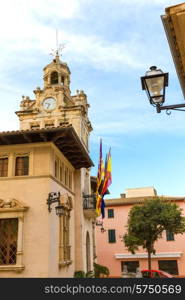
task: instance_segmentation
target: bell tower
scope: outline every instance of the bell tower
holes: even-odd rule
[[[37,129],[58,127],[71,124],[74,128],[87,150],[88,150],[88,143],[89,135],[92,129],[91,123],[88,118],[88,110],[89,106],[86,95],[83,90],[77,90],[76,95],[71,96],[70,85],[70,70],[68,66],[65,62],[61,61],[58,50],[56,50],[54,58],[51,63],[45,66],[43,70],[44,75],[43,76],[44,86],[42,90],[39,86],[33,91],[35,95],[35,99],[31,99],[27,96],[22,96],[22,100],[20,103],[20,111],[15,111],[20,121],[20,130],[33,130]]]

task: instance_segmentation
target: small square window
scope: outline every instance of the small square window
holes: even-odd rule
[[[121,270],[123,273],[125,265],[127,270],[129,272],[136,273],[137,269],[138,267],[139,269],[139,261],[122,261],[121,264]]]
[[[168,231],[166,231],[166,240],[169,241],[174,241],[174,234],[172,232]]]
[[[114,218],[114,209],[108,209],[108,218]]]
[[[40,129],[40,125],[38,124],[31,124],[31,130],[35,130]]]
[[[178,267],[177,260],[160,260],[158,261],[159,269],[173,275],[178,275]]]
[[[47,123],[46,125],[45,123],[45,128],[48,129],[53,128],[54,127],[54,123]]]

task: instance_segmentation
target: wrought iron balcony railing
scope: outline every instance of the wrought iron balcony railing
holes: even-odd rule
[[[86,209],[96,209],[96,196],[95,194],[89,195],[83,194],[83,208]]]
[[[91,195],[83,194],[83,203],[84,215],[88,218],[95,218],[96,216],[96,195],[94,194]]]

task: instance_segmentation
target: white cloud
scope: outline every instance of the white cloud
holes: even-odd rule
[[[55,47],[55,30],[57,26],[60,26],[61,20],[68,19],[75,20],[79,18],[83,18],[83,8],[87,2],[92,4],[97,2],[81,0],[70,0],[66,1],[52,0],[34,0],[36,1],[11,0],[3,1],[3,3],[0,15],[0,26],[4,29],[0,33],[1,44],[0,49],[1,50],[0,65],[1,69],[7,68],[8,63],[16,65],[24,62],[24,57],[29,62],[34,52],[39,51],[41,53],[48,54],[51,48]],[[151,42],[147,41],[143,42],[143,37],[139,34],[133,33],[125,40],[109,41],[106,36],[101,36],[91,33],[89,35],[81,33],[73,32],[63,25],[63,29],[59,30],[59,40],[67,43],[66,53],[71,61],[76,61],[87,64],[94,68],[108,70],[117,70],[124,66],[132,68],[142,68],[147,65],[150,65],[150,62],[156,54],[157,45],[153,44],[153,53],[147,50],[150,48]],[[158,55],[159,64],[167,59],[161,51]],[[125,0],[118,0],[128,6],[132,3]],[[135,5],[139,6],[146,1],[135,1]],[[155,1],[157,4],[161,1]],[[118,6],[115,3],[114,8]],[[112,21],[110,16],[109,22]]]
[[[119,0],[116,2],[118,2],[122,3],[126,5],[131,5],[135,10],[135,6],[139,7],[140,6],[151,6],[151,4],[154,5],[162,5],[160,4],[164,5],[164,8],[166,5],[170,5],[171,6],[179,4],[179,0],[173,1],[175,0],[152,0],[152,4],[151,1],[145,0],[131,0],[133,1],[127,0]],[[113,0],[107,0],[113,2],[115,1]]]
[[[68,41],[69,45],[67,52],[71,55],[71,59],[78,61],[80,60],[89,64],[99,69],[110,70],[116,70],[120,69],[121,65],[126,65],[132,68],[137,68],[142,66],[142,64],[136,57],[134,53],[130,51],[132,40],[127,42],[116,43],[108,42],[104,40],[97,36],[72,35],[64,33],[63,34]],[[75,50],[75,55],[73,54]]]
[[[88,17],[85,13],[84,8],[87,3],[95,7],[98,1],[86,0],[32,0],[27,1],[19,0],[7,0],[2,2],[0,14],[0,25],[3,30],[0,31],[0,38],[1,42],[0,49],[1,89],[9,93],[14,92],[18,94],[22,87],[20,83],[15,82],[12,85],[12,79],[15,75],[16,70],[20,70],[32,72],[32,67],[37,65],[41,54],[48,55],[51,48],[55,47],[55,33],[56,25],[61,24],[61,20],[76,22],[85,17],[87,22]],[[113,41],[108,38],[106,34],[99,34],[91,30],[89,34],[80,29],[77,33],[64,23],[59,29],[59,40],[66,43],[64,58],[67,62],[79,62],[85,65],[99,70],[116,71],[131,71],[135,72],[136,69],[145,69],[150,66],[153,61],[157,65],[161,66],[169,61],[170,57],[167,57],[166,53],[155,41],[155,35],[160,35],[158,31],[152,35],[151,39],[144,38],[137,30],[125,38],[124,34],[119,36]],[[136,131],[152,130],[158,128],[158,124],[152,123],[146,115],[145,120],[141,116],[139,117],[132,112],[129,116],[126,110],[137,104],[118,101],[116,104],[117,109],[114,113],[114,117],[110,114],[114,105],[109,105],[108,111],[104,111],[105,119],[113,120],[107,125],[97,123],[95,130],[99,133],[105,132],[105,134],[109,131],[113,133],[118,130],[120,133],[129,131],[132,132]],[[118,0],[117,2],[110,0],[103,0],[113,4],[112,8],[116,10],[120,9],[119,2],[125,5],[124,13],[130,18],[127,9],[129,7],[137,11],[137,8],[143,6],[143,15],[145,12],[144,5],[153,7],[159,4],[164,7],[169,4],[173,5],[175,1],[155,0],[152,3],[147,0]],[[124,110],[124,122],[119,112],[120,108]],[[166,126],[166,130],[171,127],[176,128],[175,123],[174,126]],[[109,18],[106,22],[111,22],[111,12]],[[135,120],[137,120],[138,125],[135,129]],[[15,70],[14,74],[11,74],[12,69]],[[142,24],[142,16],[140,16]],[[133,76],[137,75],[133,72]]]

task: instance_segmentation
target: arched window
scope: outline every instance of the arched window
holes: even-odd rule
[[[65,77],[63,76],[61,76],[61,84],[64,85],[65,83]]]
[[[51,84],[58,84],[58,73],[55,71],[51,73]]]

